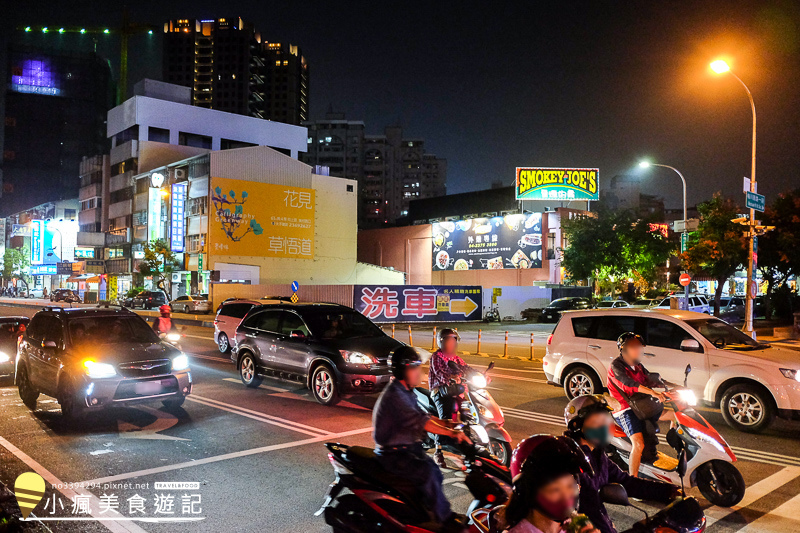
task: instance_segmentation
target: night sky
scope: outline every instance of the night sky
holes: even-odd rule
[[[742,177],[750,174],[751,113],[745,92],[732,76],[715,76],[708,68],[709,61],[724,56],[753,92],[759,117],[758,188],[771,201],[778,193],[800,185],[800,3],[788,1],[740,2],[626,2],[622,1],[550,2],[535,0],[512,2],[279,2],[234,0],[226,2],[182,1],[130,3],[135,21],[159,24],[171,18],[240,17],[253,22],[266,40],[299,44],[311,65],[311,118],[321,118],[330,105],[352,120],[365,120],[368,133],[381,133],[385,125],[401,124],[409,137],[424,137],[428,150],[448,159],[448,191],[461,192],[489,187],[493,181],[513,182],[515,166],[552,166],[599,167],[602,184],[617,174],[635,170],[641,157],[680,168],[688,180],[690,205],[720,190],[743,204]],[[17,2],[5,8],[5,23],[15,25],[113,25],[121,19],[121,2]],[[133,42],[131,84],[143,76],[160,78],[160,37],[142,37]],[[663,169],[647,171],[646,192],[664,196],[669,208],[680,205],[679,178]],[[99,52],[113,55],[111,48],[101,42]],[[35,38],[60,39],[53,33]]]

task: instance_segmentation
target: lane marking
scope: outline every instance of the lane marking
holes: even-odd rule
[[[190,357],[195,357],[210,360],[217,362],[224,363],[232,363],[231,359],[226,359],[221,357],[209,356],[194,353],[184,352]]]
[[[742,501],[736,506],[729,508],[714,506],[708,508],[704,511],[707,518],[707,527],[744,508],[748,507],[760,499],[800,476],[800,467],[786,467],[748,487]],[[789,518],[797,518],[799,511],[795,510],[794,515]],[[774,509],[770,514],[775,513],[778,509]]]
[[[282,393],[286,392],[290,392],[292,390],[273,386],[267,385],[262,383],[256,388],[260,388],[273,391]],[[244,385],[240,379],[232,378],[223,378],[222,381],[225,381],[239,384],[240,385]]]
[[[54,490],[58,490],[67,498],[72,500],[77,496],[88,496],[90,500],[90,517],[101,519],[98,522],[114,533],[148,533],[143,529],[134,523],[118,522],[113,519],[119,517],[124,519],[121,514],[112,509],[100,515],[100,500],[93,494],[86,490],[78,488],[74,490],[66,487],[71,486],[63,482],[39,463],[4,438],[0,436],[0,445],[7,450],[48,482]],[[29,521],[39,520],[38,516],[36,519],[29,519]]]
[[[188,400],[235,414],[272,425],[304,434],[312,436],[320,436],[331,435],[331,433],[324,430],[309,427],[302,424],[297,424],[292,421],[237,407],[210,401],[205,398],[194,396],[189,396]]]
[[[519,381],[531,382],[532,383],[547,384],[546,380],[516,376],[506,375],[502,374],[498,374],[491,372],[490,375],[493,378],[498,378]]]
[[[190,338],[204,339],[213,341],[214,340],[213,336],[209,337],[210,336],[206,336],[187,334],[182,334],[182,336]]]
[[[181,463],[136,471],[84,481],[83,484],[101,484],[177,470],[219,462],[227,460],[279,450],[287,449],[330,440],[371,432],[373,427],[359,429],[279,444],[272,445],[214,456]]]

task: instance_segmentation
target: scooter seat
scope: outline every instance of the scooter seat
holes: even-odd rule
[[[408,484],[407,480],[384,469],[377,454],[371,448],[356,446],[352,446],[347,449],[346,459],[359,474],[365,475],[381,483],[397,488]]]
[[[662,470],[670,471],[676,469],[678,465],[678,460],[675,458],[666,455],[661,452],[657,452],[658,458],[652,462],[653,466]]]

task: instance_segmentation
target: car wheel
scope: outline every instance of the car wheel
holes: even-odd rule
[[[188,305],[184,305],[183,309],[183,313],[184,313],[188,314],[189,313],[189,309]]]
[[[599,393],[602,387],[594,371],[586,367],[581,366],[573,369],[569,372],[564,380],[564,389],[566,395],[570,400],[580,396],[591,395]]]
[[[335,373],[328,365],[323,364],[315,367],[310,381],[312,394],[317,402],[323,405],[330,406],[339,402],[339,395],[338,386]]]
[[[712,460],[702,465],[697,471],[696,479],[698,488],[703,496],[713,504],[722,507],[731,507],[739,503],[745,495],[745,483],[742,475],[733,464],[719,460]]]
[[[217,340],[218,348],[221,353],[228,353],[231,347],[227,335],[224,333],[220,333]]]
[[[39,394],[33,387],[30,381],[26,365],[20,365],[16,377],[19,395],[24,404],[31,410],[35,410],[37,406],[37,401]]]
[[[245,353],[241,358],[239,362],[239,371],[241,380],[247,387],[254,388],[258,387],[262,383],[262,378],[258,376],[255,361],[251,353]]]
[[[65,376],[64,382],[59,389],[57,400],[61,407],[62,416],[69,421],[77,421],[81,420],[86,410],[86,408],[78,394],[78,389],[76,381],[72,376]]]
[[[509,466],[512,454],[511,446],[508,442],[496,439],[490,439],[489,446],[489,452],[497,458],[499,462],[506,466]]]
[[[722,416],[728,425],[742,432],[753,433],[761,432],[771,424],[776,414],[772,399],[767,392],[758,387],[747,384],[738,384],[727,389],[723,395],[720,406]]]
[[[185,396],[181,396],[161,401],[166,410],[171,411],[176,410],[182,407],[185,402]]]

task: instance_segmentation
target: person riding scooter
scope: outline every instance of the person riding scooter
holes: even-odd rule
[[[555,437],[548,435],[535,435],[520,442],[513,454],[511,469],[513,477],[513,492],[507,505],[500,514],[499,521],[510,527],[506,533],[560,533],[566,531],[574,531],[580,533],[600,533],[584,515],[577,515],[576,511],[580,489],[578,481],[580,473],[592,471],[584,454],[572,439],[565,437]]]
[[[610,394],[619,403],[620,408],[612,414],[614,418],[631,440],[632,446],[629,468],[630,475],[637,477],[641,460],[652,463],[657,457],[658,440],[655,433],[658,427],[658,422],[663,410],[663,404],[645,420],[635,413],[630,404],[634,395],[648,394],[663,403],[663,395],[652,388],[664,386],[661,382],[653,378],[650,373],[641,363],[645,345],[641,336],[632,332],[626,332],[619,336],[617,343],[620,354],[609,366],[607,381]]]
[[[464,373],[475,371],[457,355],[459,335],[454,329],[444,328],[437,333],[437,343],[438,349],[431,357],[429,373],[429,388],[440,419],[447,420],[453,420],[457,412],[457,399],[463,392],[463,387],[460,383]],[[436,445],[435,460],[440,467],[446,467],[445,459],[441,447],[441,440],[435,436]]]
[[[581,490],[579,498],[579,510],[588,516],[592,523],[603,533],[617,533],[600,496],[600,490],[605,486],[613,483],[622,485],[626,490],[628,495],[640,499],[668,503],[680,494],[677,486],[667,483],[634,477],[623,471],[607,457],[605,448],[608,443],[612,421],[610,414],[612,410],[602,395],[589,395],[575,398],[566,406],[564,415],[567,428],[565,435],[575,440],[586,454],[592,467],[593,473],[581,472],[579,479]]]
[[[471,444],[470,440],[463,432],[456,430],[451,422],[432,417],[418,406],[414,388],[420,384],[422,374],[421,369],[422,361],[417,351],[410,346],[402,346],[390,354],[389,362],[394,378],[380,396],[373,411],[373,435],[376,445],[376,451],[382,467],[407,483],[407,489],[418,493],[421,501],[426,503],[435,521],[443,525],[443,531],[462,531],[466,523],[465,517],[452,512],[450,505],[443,492],[443,477],[439,468],[424,451],[421,443],[425,432],[447,436],[459,442]]]
[[[171,319],[171,310],[169,305],[163,305],[159,307],[160,316],[156,318],[152,324],[152,328],[158,335],[167,334],[174,330],[175,327]]]

